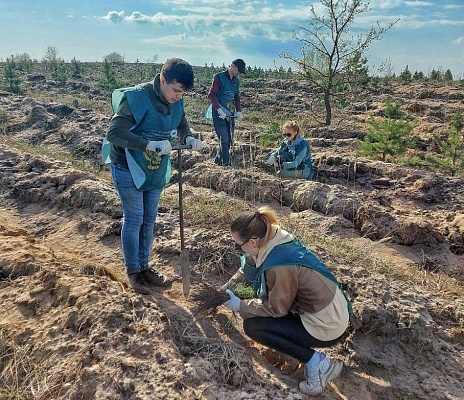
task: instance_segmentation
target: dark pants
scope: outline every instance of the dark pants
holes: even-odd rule
[[[234,120],[230,118],[221,119],[218,114],[217,110],[213,109],[212,114],[213,118],[213,122],[216,133],[219,140],[219,146],[215,161],[218,165],[229,166],[230,164],[230,149],[232,142],[235,124]]]
[[[257,317],[245,319],[243,323],[243,327],[246,334],[255,341],[263,345],[288,355],[298,360],[303,363],[307,363],[312,357],[315,351],[314,348],[323,348],[332,346],[341,340],[343,335],[336,339],[329,341],[322,341],[313,337],[307,332],[302,323],[299,315],[288,314],[287,316],[277,318],[271,317]]]

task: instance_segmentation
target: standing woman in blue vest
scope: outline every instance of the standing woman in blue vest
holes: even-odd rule
[[[213,122],[216,133],[219,140],[219,148],[214,160],[216,164],[224,166],[230,166],[230,149],[232,142],[235,125],[235,120],[242,120],[242,116],[239,90],[240,88],[239,74],[245,74],[245,62],[241,59],[234,59],[227,70],[215,74],[208,93],[208,97],[211,103]]]
[[[121,241],[126,270],[131,288],[137,293],[152,294],[151,287],[167,287],[170,283],[157,269],[149,268],[149,259],[160,196],[164,187],[170,180],[170,163],[171,141],[177,140],[191,146],[192,150],[200,151],[203,146],[202,142],[193,136],[184,113],[183,97],[185,92],[193,88],[194,76],[192,67],[186,61],[176,58],[165,61],[160,73],[156,75],[153,81],[113,92],[113,100],[118,97],[118,103],[115,107],[115,113],[111,120],[106,138],[110,145],[111,172],[114,184],[121,201],[123,216],[123,223],[121,233]]]
[[[282,125],[282,132],[284,139],[278,150],[272,153],[267,162],[270,165],[275,165],[280,169],[277,174],[280,177],[294,179],[313,179],[314,173],[312,163],[310,146],[308,141],[303,137],[303,133],[301,128],[297,121],[288,121]]]
[[[245,252],[241,259],[241,268],[224,286],[231,299],[224,305],[232,311],[238,311],[243,319],[243,327],[246,334],[256,342],[298,359],[303,364],[306,378],[299,386],[301,391],[310,395],[318,394],[323,391],[327,383],[338,376],[343,366],[342,362],[331,358],[313,349],[331,347],[341,340],[349,323],[350,305],[334,276],[317,256],[304,246],[291,234],[280,227],[275,211],[267,207],[261,207],[255,212],[244,213],[234,220],[231,226],[232,237],[238,247]],[[250,282],[257,298],[249,300],[241,300],[229,289],[242,282]]]

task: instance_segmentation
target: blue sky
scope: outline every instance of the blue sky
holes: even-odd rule
[[[0,48],[0,59],[4,60],[12,54],[28,53],[33,59],[41,60],[49,46],[56,49],[60,58],[69,61],[73,58],[82,61],[102,61],[105,55],[118,51],[129,62],[152,60],[156,55],[159,63],[171,57],[182,57],[193,65],[229,65],[234,58],[243,58],[248,65],[269,68],[292,65],[278,55],[285,49],[299,56],[300,43],[292,39],[292,33],[307,25],[310,5],[314,4],[316,11],[321,9],[320,2],[297,0],[245,0],[223,1],[201,0],[143,0],[121,1],[97,0],[93,1],[57,0],[1,0],[0,5],[0,34],[3,39]],[[430,72],[432,68],[450,69],[455,77],[464,78],[464,0],[407,1],[399,0],[371,0],[371,11],[356,17],[353,26],[353,34],[368,32],[372,23],[379,22],[382,27],[400,18],[399,22],[385,34],[382,40],[373,43],[366,54],[369,60],[370,73],[375,73],[382,62],[387,61],[398,74],[408,65],[411,71]]]

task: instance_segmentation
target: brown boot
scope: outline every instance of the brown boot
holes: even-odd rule
[[[151,268],[148,268],[148,269],[141,271],[143,278],[146,282],[149,285],[155,287],[163,287],[165,288],[170,286],[171,285],[171,281],[170,281],[164,276],[160,274]]]
[[[144,294],[148,295],[153,294],[153,293],[149,287],[141,272],[140,272],[128,275],[129,284],[133,291],[140,294]]]

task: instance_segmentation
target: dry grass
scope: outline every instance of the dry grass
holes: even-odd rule
[[[234,247],[232,239],[224,238],[214,238],[202,245],[200,254],[198,258],[198,272],[203,276],[208,276],[212,274],[216,275],[223,279],[227,280],[240,266],[239,262],[241,254]]]
[[[125,275],[117,272],[110,268],[104,265],[103,266],[92,264],[88,264],[86,263],[81,265],[78,264],[77,272],[86,275],[93,275],[98,276],[107,277],[111,280],[119,283],[125,287],[126,283]]]
[[[209,361],[215,368],[222,382],[231,386],[238,387],[251,380],[253,376],[252,361],[250,357],[246,353],[245,349],[238,345],[232,342],[225,342],[219,339],[205,338],[197,336],[184,336],[183,340],[189,347],[193,353]]]
[[[183,203],[184,209],[184,214],[188,220],[190,225],[194,226],[207,228],[214,227],[214,229],[224,229],[229,230],[230,224],[238,215],[248,209],[244,203],[236,200],[228,196],[212,196],[211,193],[201,192],[195,192],[186,197]]]
[[[29,356],[29,349],[15,344],[6,334],[4,330],[0,327],[0,398],[3,400],[25,400],[29,399],[42,400],[47,400],[54,397],[53,394],[62,384],[56,380],[51,380],[47,378],[47,370],[38,362]]]
[[[106,115],[112,115],[111,105],[109,101],[103,101],[97,97],[85,93],[80,95],[63,93],[50,95],[49,91],[39,91],[41,92],[26,93],[38,101],[48,103],[56,103],[66,105],[72,108],[84,108],[99,112]]]

